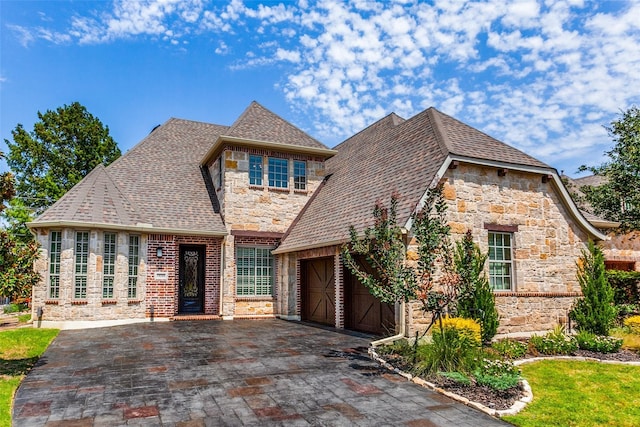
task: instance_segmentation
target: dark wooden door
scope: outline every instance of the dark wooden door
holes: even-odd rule
[[[369,291],[346,267],[343,271],[345,294],[345,328],[380,335],[393,335],[395,332],[395,309],[394,305],[382,303],[369,292]],[[367,272],[371,273],[371,270],[365,262],[359,262]]]
[[[302,261],[301,265],[302,285],[302,319],[308,321],[329,325],[335,325],[335,291],[334,268],[334,261],[332,257]]]
[[[205,259],[205,247],[201,246],[181,246],[180,251],[179,274],[179,313],[204,313],[204,308]]]

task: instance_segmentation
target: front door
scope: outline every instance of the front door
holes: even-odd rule
[[[204,309],[205,255],[205,247],[201,246],[180,246],[179,284],[179,313],[203,313]]]

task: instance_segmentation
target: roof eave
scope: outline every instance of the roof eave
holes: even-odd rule
[[[223,237],[229,234],[225,231],[199,230],[194,230],[166,227],[155,227],[151,224],[145,223],[138,223],[134,225],[130,225],[103,223],[94,222],[72,221],[58,220],[60,221],[37,221],[26,223],[27,227],[31,230],[43,228],[61,228],[65,227],[69,228],[86,229],[101,229],[108,230],[129,231],[150,234],[162,234],[181,235],[200,236]]]
[[[342,245],[348,242],[350,240],[347,238],[342,238],[313,244],[294,246],[290,248],[283,248],[279,247],[272,251],[272,253],[277,255],[280,254],[295,252],[326,247],[333,246]]]
[[[258,140],[246,139],[222,135],[218,137],[215,143],[206,154],[200,165],[207,165],[218,156],[221,151],[224,144],[230,144],[247,147],[256,148],[266,148],[276,151],[306,154],[323,157],[327,159],[337,154],[337,150],[315,147],[310,147]]]

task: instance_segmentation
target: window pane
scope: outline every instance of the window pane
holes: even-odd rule
[[[137,282],[139,259],[139,236],[129,236],[129,248],[128,271],[128,288],[127,297],[131,299],[132,298],[136,298],[137,294]]]
[[[249,175],[250,185],[262,185],[263,173],[263,160],[262,156],[251,155],[249,162],[250,162],[249,167]]]
[[[61,245],[61,232],[57,231],[52,231],[50,234],[50,247],[49,284],[49,298],[59,298],[59,283],[60,267]]]
[[[76,238],[75,269],[75,277],[74,298],[78,299],[82,299],[86,298],[87,286],[88,251],[89,251],[89,232],[76,232]]]
[[[489,232],[488,240],[489,242],[489,278],[491,286],[495,290],[508,290],[512,289],[512,257],[511,255],[512,249],[511,245],[512,237],[511,233]]]
[[[271,254],[271,249],[263,248],[236,247],[236,294],[242,296],[267,296],[272,295],[272,288],[273,280],[272,276],[273,268],[273,257]]]
[[[269,176],[269,186],[279,188],[288,188],[288,159],[273,158],[269,158],[269,168],[268,172]]]
[[[302,161],[294,161],[294,189],[299,190],[306,190],[306,162]]]
[[[114,294],[114,280],[115,270],[116,248],[116,233],[104,233],[103,269],[103,287],[102,298],[113,298]]]

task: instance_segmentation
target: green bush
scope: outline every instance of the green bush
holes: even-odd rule
[[[438,375],[445,378],[455,381],[455,382],[466,386],[470,386],[471,385],[471,381],[469,377],[462,373],[458,372],[444,372],[440,371],[442,372],[438,372]]]
[[[416,374],[432,374],[439,371],[471,373],[477,364],[478,356],[481,351],[479,343],[479,336],[476,341],[475,333],[470,334],[462,332],[465,329],[458,329],[449,325],[449,327],[445,327],[440,331],[438,327],[432,334],[433,342],[418,347],[417,352]],[[476,324],[477,328],[477,335],[479,335],[479,326],[475,322],[470,319],[465,319]]]
[[[617,305],[630,304],[640,304],[640,272],[632,271],[606,270],[606,276],[607,280],[614,291],[614,300]]]
[[[482,362],[481,366],[475,370],[474,375],[476,382],[480,385],[484,385],[496,390],[506,390],[517,386],[520,379],[520,370],[512,362],[508,361],[485,359]]]
[[[589,332],[581,331],[575,337],[579,348],[582,349],[602,353],[613,353],[618,351],[622,347],[623,340],[618,338],[606,336],[599,336]]]
[[[20,312],[28,310],[28,305],[26,304],[19,304],[13,303],[4,307],[3,312],[6,314],[8,314]]]
[[[607,335],[615,320],[617,311],[614,305],[614,293],[606,278],[603,253],[593,242],[589,241],[587,250],[582,250],[582,254],[577,263],[578,267],[577,277],[583,296],[576,300],[569,314],[570,318],[576,321],[578,330],[584,330],[599,335]]]
[[[534,351],[545,355],[566,355],[572,353],[578,349],[578,345],[575,338],[566,335],[563,327],[557,326],[554,330],[542,336],[535,335],[530,338],[529,345]]]
[[[522,342],[510,339],[505,339],[492,343],[491,347],[496,351],[502,356],[509,359],[514,359],[522,357],[526,354],[528,348],[527,344]]]

